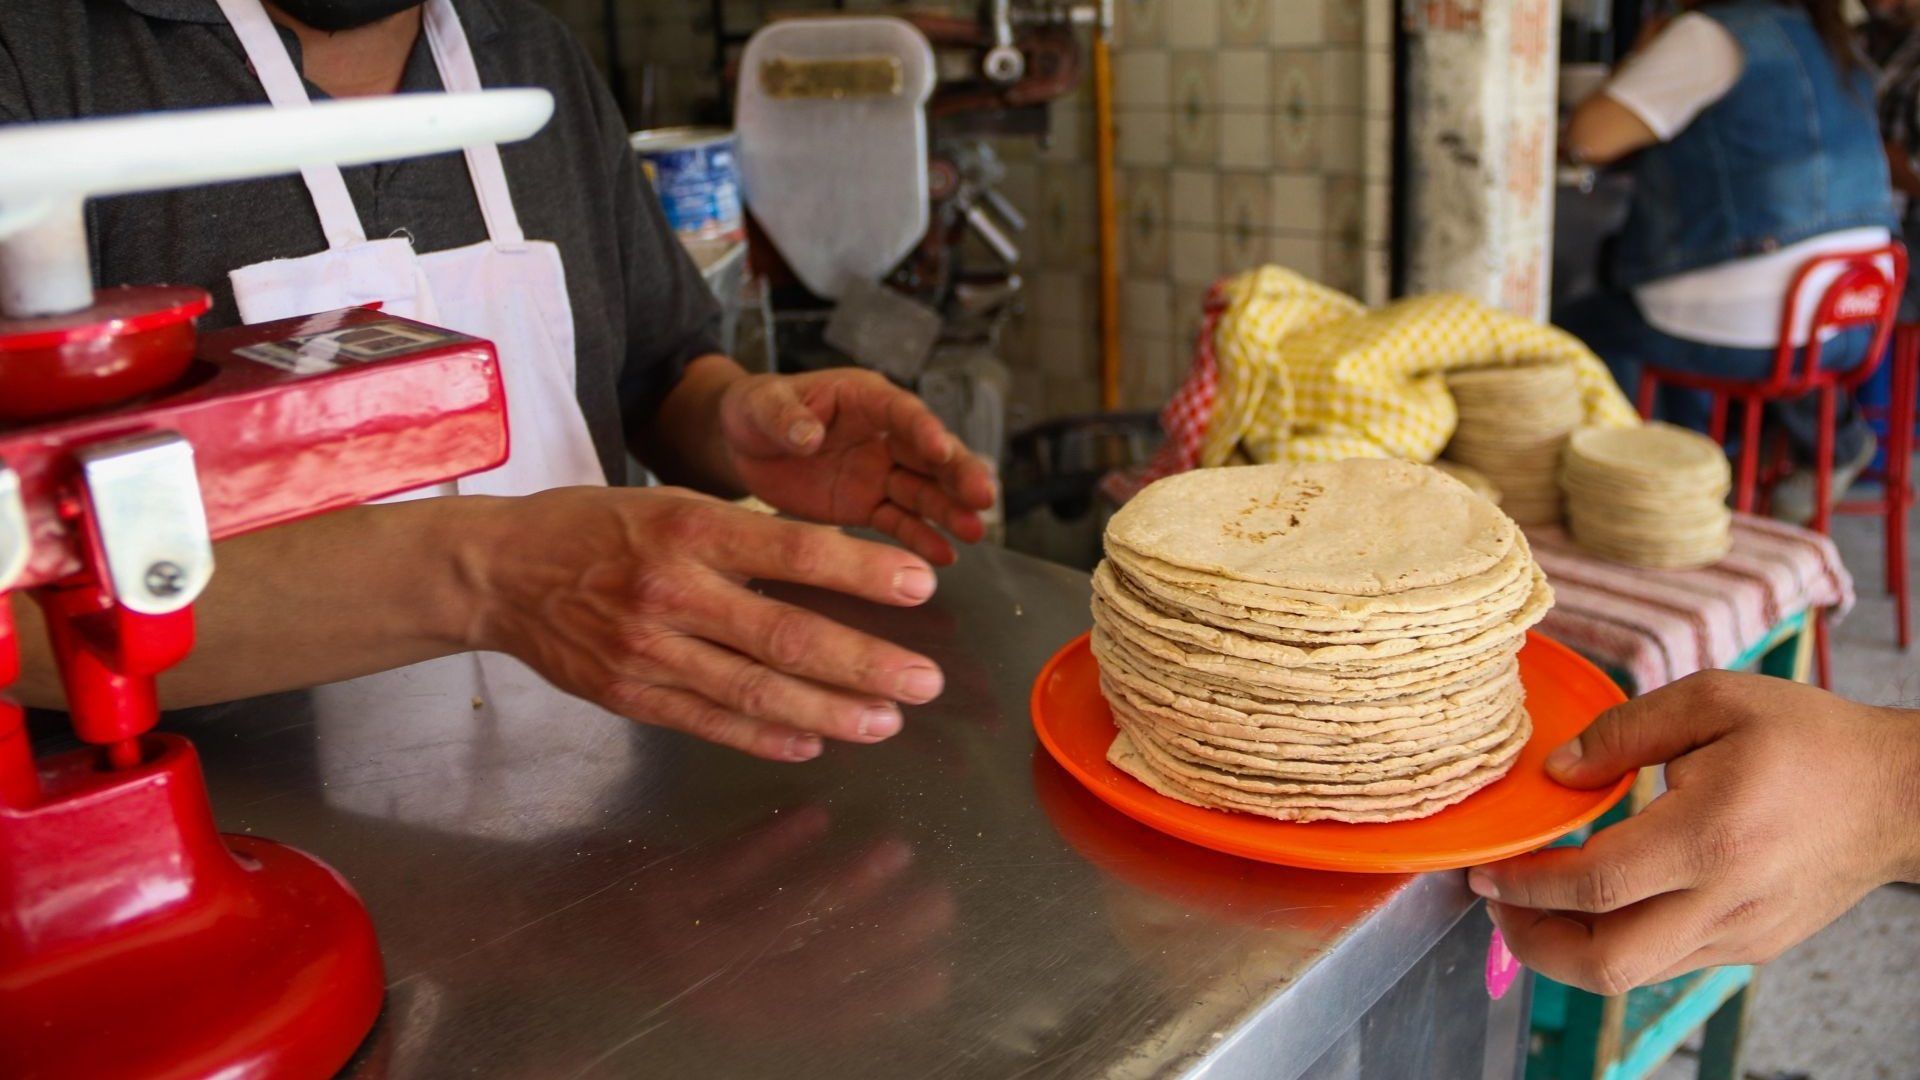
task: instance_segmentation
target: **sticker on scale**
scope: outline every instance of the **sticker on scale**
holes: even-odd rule
[[[416,352],[459,339],[454,336],[414,325],[385,321],[299,336],[237,348],[234,354],[298,375],[312,375],[330,372],[348,364],[382,360]]]

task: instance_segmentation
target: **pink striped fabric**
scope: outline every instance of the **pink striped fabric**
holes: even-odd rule
[[[1558,527],[1537,526],[1527,531],[1537,559],[1556,590],[1556,605],[1540,628],[1543,633],[1632,678],[1638,693],[1645,693],[1697,671],[1726,666],[1759,641],[1779,622],[1805,609],[1827,609],[1836,620],[1853,606],[1854,584],[1831,540],[1809,530],[1757,517],[1735,515],[1732,553],[1716,566],[1694,571],[1655,571],[1623,566],[1584,552]]]

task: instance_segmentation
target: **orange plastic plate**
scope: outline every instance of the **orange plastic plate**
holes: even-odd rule
[[[1064,768],[1098,798],[1145,825],[1203,847],[1264,862],[1302,868],[1354,872],[1399,873],[1455,869],[1485,864],[1539,849],[1601,816],[1628,791],[1632,775],[1607,790],[1579,791],[1560,785],[1546,774],[1543,762],[1552,749],[1576,735],[1603,711],[1626,700],[1619,688],[1592,664],[1560,644],[1531,633],[1520,654],[1521,674],[1534,731],[1513,770],[1505,777],[1458,804],[1422,820],[1378,824],[1292,823],[1197,807],[1161,795],[1107,763],[1106,752],[1117,731],[1099,686],[1097,665],[1084,634],[1061,649],[1040,672],[1031,696],[1032,719],[1041,743]]]

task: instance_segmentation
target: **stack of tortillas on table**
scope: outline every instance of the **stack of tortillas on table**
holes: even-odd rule
[[[1425,817],[1466,798],[1508,772],[1531,731],[1516,661],[1526,630],[1546,614],[1553,596],[1518,527],[1489,502],[1435,468],[1395,461],[1355,460],[1330,464],[1248,466],[1187,472],[1152,484],[1118,512],[1106,531],[1107,557],[1094,574],[1092,646],[1119,731],[1108,760],[1164,795],[1197,805],[1293,821],[1385,822]]]
[[[1452,372],[1445,376],[1459,413],[1458,426],[1444,456],[1481,472],[1501,494],[1500,507],[1521,525],[1559,522],[1563,505],[1558,480],[1560,456],[1569,437],[1583,423],[1584,411],[1575,370],[1565,364],[1540,364],[1527,366],[1473,369]]]
[[[1575,435],[1567,448],[1561,481],[1566,494],[1570,533],[1580,546],[1605,558],[1635,566],[1658,569],[1693,569],[1717,563],[1730,551],[1732,515],[1725,502],[1732,485],[1731,467],[1723,450],[1709,437],[1672,425],[1656,423],[1638,427],[1587,430]]]

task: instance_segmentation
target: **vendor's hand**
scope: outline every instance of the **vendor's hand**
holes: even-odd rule
[[[735,468],[750,492],[783,512],[834,525],[872,527],[897,538],[924,557],[943,566],[955,560],[954,549],[935,527],[969,543],[980,541],[985,531],[978,513],[993,506],[995,494],[991,471],[965,448],[917,398],[869,371],[847,368],[794,376],[759,375],[743,379],[728,388],[721,402],[721,428]]]
[[[1667,791],[1639,814],[1598,833],[1581,848],[1550,849],[1474,870],[1468,875],[1518,959],[1551,978],[1603,994],[1618,994],[1705,967],[1768,961],[1822,928],[1880,884],[1920,876],[1920,713],[1862,706],[1809,687],[1770,678],[1710,671],[1610,711],[1548,761],[1549,770],[1562,782],[1581,789],[1603,788],[1641,767],[1666,763]]]
[[[915,606],[932,597],[936,579],[925,561],[892,546],[850,538],[834,529],[772,518],[686,491],[572,487],[519,499],[476,501],[469,542],[456,557],[477,600],[465,643],[469,648],[512,653],[562,689],[633,719],[670,727],[765,758],[804,762],[821,754],[823,738],[873,744],[897,734],[903,723],[896,702],[924,704],[942,692],[943,674],[931,660],[747,588],[751,578],[795,582],[896,606]]]

